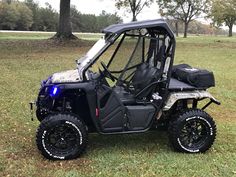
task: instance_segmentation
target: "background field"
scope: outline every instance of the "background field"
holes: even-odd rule
[[[236,176],[236,80],[236,38],[196,36],[185,39],[177,38],[176,63],[186,63],[198,67],[206,68],[215,72],[217,87],[210,89],[211,93],[222,102],[221,106],[210,106],[207,111],[215,118],[218,128],[218,133],[216,141],[212,149],[205,154],[190,155],[173,152],[169,145],[167,137],[165,132],[151,132],[143,134],[133,135],[105,136],[94,134],[89,136],[90,141],[87,153],[80,158],[72,161],[64,162],[58,162],[49,161],[43,158],[38,151],[35,144],[35,132],[39,122],[30,120],[30,115],[28,102],[35,99],[42,80],[46,78],[51,74],[58,71],[70,69],[76,67],[74,60],[83,55],[100,35],[82,34],[76,34],[83,39],[91,39],[88,41],[82,41],[60,44],[56,44],[45,39],[53,34],[29,33],[4,33],[0,32],[0,69],[1,73],[0,86],[0,176],[70,176],[171,176]]]

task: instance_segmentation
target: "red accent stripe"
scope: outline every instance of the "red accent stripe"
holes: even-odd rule
[[[96,117],[99,117],[99,110],[100,109],[96,108]]]

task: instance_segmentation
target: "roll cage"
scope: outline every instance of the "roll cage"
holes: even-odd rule
[[[163,73],[163,79],[166,79],[168,74],[169,69],[165,68],[165,64],[169,66],[171,61],[172,54],[174,53],[173,48],[174,41],[167,35],[166,34],[156,33],[154,30],[148,29],[143,35],[141,31],[145,29],[140,29],[138,30],[125,32],[122,37],[118,45],[109,61],[107,65],[107,68],[109,68],[116,57],[117,53],[120,49],[126,38],[130,38],[132,39],[137,38],[137,41],[131,55],[127,60],[127,63],[125,67],[121,70],[112,70],[111,73],[115,74],[119,74],[119,75],[116,79],[118,84],[123,83],[130,85],[130,80],[135,72],[135,68],[137,68],[140,64],[144,63],[148,63],[152,66],[158,68],[160,73]],[[166,64],[167,59],[168,63]],[[137,60],[139,61],[134,61]]]
[[[175,38],[173,33],[170,29],[168,25],[162,18],[158,20],[151,20],[139,22],[133,22],[124,24],[120,24],[112,25],[104,29],[102,32],[105,33],[104,38],[107,42],[101,50],[91,59],[83,66],[79,68],[79,73],[82,77],[83,80],[86,80],[86,72],[99,58],[121,35],[122,37],[120,41],[108,63],[107,66],[109,68],[117,54],[124,41],[127,37],[134,38],[138,38],[137,43],[130,58],[127,60],[127,64],[125,68],[119,71],[112,70],[112,73],[120,73],[120,77],[117,78],[118,84],[122,82],[126,82],[127,79],[131,78],[132,72],[126,79],[122,79],[122,76],[124,76],[124,73],[128,71],[137,67],[141,63],[146,62],[151,62],[151,57],[153,56],[152,60],[154,66],[160,67],[160,72],[163,72],[163,78],[168,79],[171,73],[171,68],[173,64],[174,53],[175,47]],[[138,45],[142,44],[142,54],[140,57],[142,60],[138,65],[129,66],[132,61],[138,46]],[[148,39],[150,43],[148,50],[149,51],[145,51],[145,47],[144,47]],[[166,59],[163,63],[160,58]],[[148,58],[144,59],[146,54]],[[80,65],[79,61],[77,65]],[[159,63],[157,62],[159,58]]]

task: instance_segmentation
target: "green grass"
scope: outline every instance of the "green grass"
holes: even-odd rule
[[[215,88],[210,89],[211,93],[222,102],[221,106],[211,106],[207,110],[214,118],[217,122],[218,132],[217,138],[215,144],[207,153],[192,155],[173,152],[169,145],[166,132],[149,132],[144,134],[109,136],[104,136],[96,134],[90,135],[87,153],[80,158],[72,161],[63,162],[55,161],[49,161],[43,158],[38,151],[35,144],[35,132],[39,123],[38,121],[31,122],[28,102],[35,99],[40,85],[40,81],[46,78],[51,74],[58,71],[70,69],[76,67],[74,59],[82,56],[89,48],[93,42],[80,41],[62,45],[54,44],[49,41],[35,39],[43,39],[49,36],[39,35],[29,37],[24,33],[18,36],[27,36],[20,39],[11,34],[4,34],[0,33],[0,69],[1,73],[0,88],[0,176],[55,176],[62,177],[91,176],[186,176],[236,176],[236,112],[235,108],[236,102],[236,38],[218,37],[190,37],[187,39],[177,38],[176,63],[188,63],[191,65],[209,69],[214,71],[217,84]],[[84,38],[96,39],[100,36],[88,35]],[[9,36],[4,39],[2,35]],[[26,39],[31,37],[31,41]]]
[[[24,32],[26,33],[18,32],[0,32],[0,40],[38,40],[51,38],[56,33],[52,32],[47,32],[43,33],[39,32]],[[101,37],[101,34],[96,33],[92,34],[88,33],[75,33],[73,34],[80,38],[86,40],[95,40]]]

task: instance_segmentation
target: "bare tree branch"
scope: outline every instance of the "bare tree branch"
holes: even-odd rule
[[[198,17],[201,13],[205,12],[208,7],[209,1],[210,0],[157,0],[159,7],[162,11],[161,15],[172,17],[175,19],[182,21],[185,25],[185,31],[184,36],[187,37],[188,24],[194,19],[198,18]],[[162,12],[166,12],[167,13],[164,13]]]
[[[129,12],[131,12],[133,17],[132,16],[132,21],[136,21],[138,15],[143,11],[144,7],[149,7],[150,4],[153,3],[153,0],[115,0],[116,2],[116,7],[119,9],[123,8],[127,10]]]

